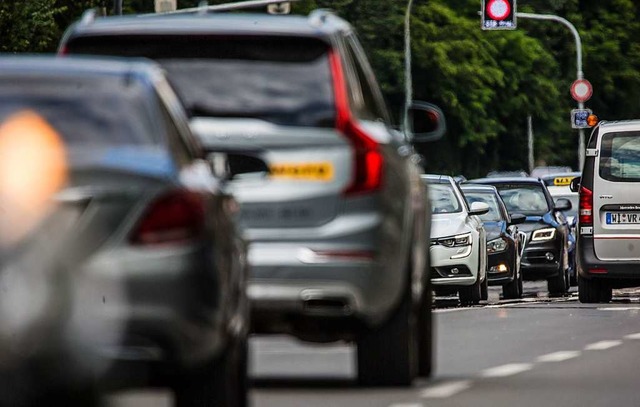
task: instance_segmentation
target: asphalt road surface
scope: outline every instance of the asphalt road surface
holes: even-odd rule
[[[252,406],[256,407],[333,406],[362,407],[515,406],[589,406],[640,405],[640,290],[615,291],[612,304],[580,305],[575,294],[562,298],[546,298],[546,283],[525,283],[526,297],[521,301],[499,301],[499,289],[491,287],[489,301],[475,307],[461,308],[454,298],[437,298],[436,318],[437,351],[435,373],[432,379],[416,381],[411,388],[364,388],[356,386],[354,347],[346,344],[328,345],[308,345],[284,336],[252,338],[251,345]],[[115,394],[109,397],[110,407],[167,407],[171,405],[170,392],[154,390],[146,392],[135,391]]]

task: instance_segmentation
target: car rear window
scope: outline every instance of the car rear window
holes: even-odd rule
[[[167,36],[156,35],[133,35],[135,36],[80,37],[72,40],[66,45],[69,53],[149,57],[157,61],[166,69],[173,84],[191,115],[217,117],[246,117],[257,118],[284,125],[331,127],[335,122],[335,112],[331,73],[328,58],[328,45],[318,39],[292,37],[206,36],[178,35]]]
[[[141,85],[136,82],[114,77],[97,78],[41,77],[25,75],[21,76],[0,78],[0,124],[17,114],[24,112],[33,112],[43,118],[56,130],[66,145],[157,145],[162,139],[151,118],[150,107]]]
[[[640,182],[640,132],[611,132],[603,135],[601,140],[599,173],[601,178],[611,181],[618,182]]]
[[[496,184],[495,186],[504,202],[510,214],[519,213],[526,215],[542,216],[550,210],[546,197],[541,185],[531,184]]]

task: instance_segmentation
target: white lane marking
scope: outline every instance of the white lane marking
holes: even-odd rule
[[[532,363],[512,363],[483,370],[481,373],[481,377],[490,378],[504,377],[514,375],[532,369],[533,365]]]
[[[622,344],[622,340],[607,340],[603,341],[597,342],[587,345],[584,349],[587,350],[604,350],[612,348],[618,346]]]
[[[421,403],[398,403],[394,404],[392,404],[388,407],[423,407],[425,406]]]
[[[579,351],[560,351],[552,353],[545,355],[539,356],[537,359],[538,362],[559,362],[571,359],[580,356],[581,352]]]
[[[640,310],[640,306],[636,307],[601,307],[597,308],[597,310],[604,311],[636,311]]]
[[[640,333],[635,333],[633,334],[626,335],[625,334],[624,339],[636,340],[640,339]]]
[[[350,349],[319,349],[309,348],[307,349],[294,349],[288,350],[284,349],[280,350],[279,349],[263,350],[259,349],[255,350],[255,353],[261,355],[305,355],[309,356],[318,355],[341,354],[350,354],[354,351]]]
[[[446,398],[454,395],[467,389],[471,387],[472,382],[469,380],[462,380],[458,381],[447,382],[427,388],[420,393],[420,397],[425,398]]]

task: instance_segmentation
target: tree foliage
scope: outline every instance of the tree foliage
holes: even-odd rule
[[[429,171],[478,176],[492,169],[527,169],[526,134],[527,115],[532,115],[536,140],[535,147],[537,160],[549,164],[577,164],[577,131],[570,129],[569,114],[576,104],[569,95],[570,84],[576,79],[575,45],[568,29],[556,23],[519,19],[517,31],[481,31],[478,14],[481,0],[414,0],[411,20],[414,97],[440,104],[447,116],[449,132],[442,141],[417,147],[427,158]],[[577,27],[582,37],[584,73],[594,86],[594,95],[587,105],[603,119],[622,119],[640,117],[640,105],[634,102],[640,97],[640,4],[633,0],[530,0],[519,3],[519,11],[553,14],[565,17]],[[354,25],[368,54],[396,121],[400,118],[404,99],[404,16],[408,0],[303,0],[294,4],[294,12],[304,14],[315,8],[331,8]],[[109,13],[113,0],[1,0],[0,5],[0,52],[53,52],[64,29],[88,8],[97,7]],[[154,0],[124,0],[125,13],[153,11]],[[180,8],[199,5],[200,0],[178,0]],[[230,0],[210,0],[209,4],[225,3]]]

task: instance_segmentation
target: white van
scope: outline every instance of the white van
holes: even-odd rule
[[[586,157],[581,179],[577,178],[572,182],[572,190],[580,192],[577,249],[577,264],[579,276],[579,298],[581,303],[595,303],[612,301],[612,289],[640,286],[640,119],[631,121],[603,122],[594,128],[587,147]]]

